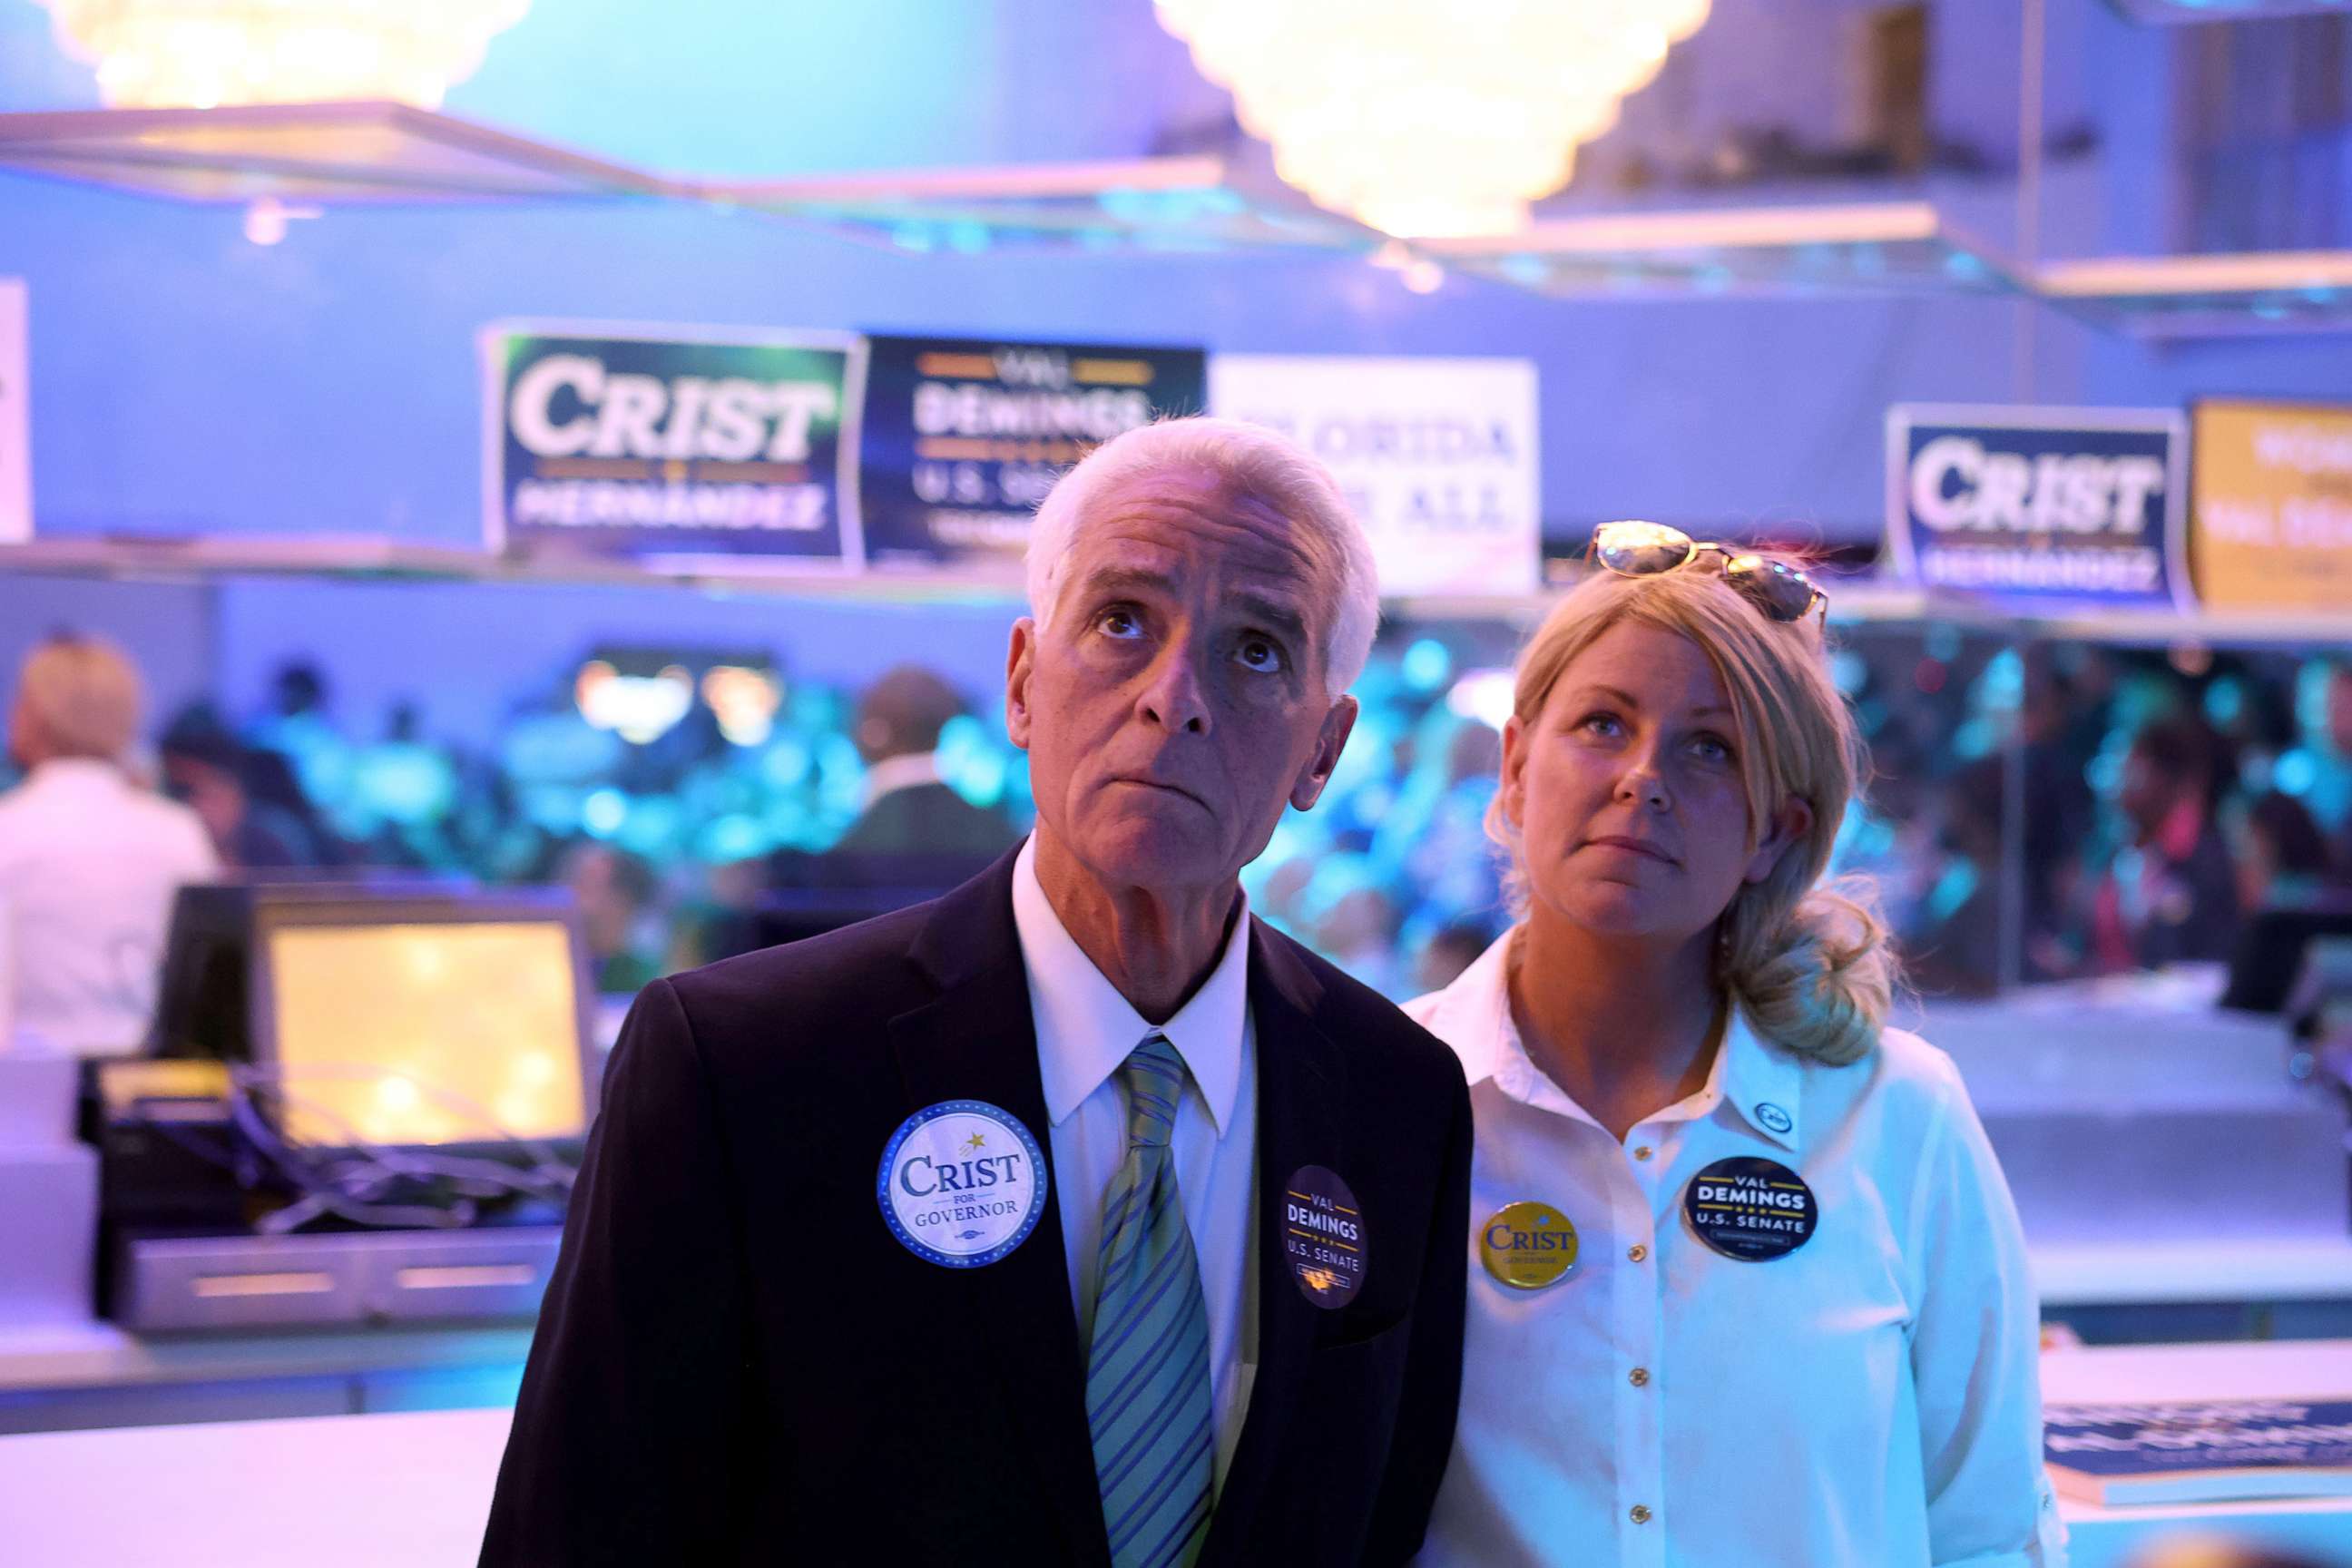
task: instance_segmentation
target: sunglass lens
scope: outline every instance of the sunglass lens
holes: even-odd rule
[[[1614,572],[1631,575],[1645,575],[1674,570],[1689,561],[1694,545],[1689,536],[1677,529],[1655,523],[1630,521],[1604,524],[1594,535],[1594,552],[1602,565]]]
[[[1816,599],[1817,591],[1810,578],[1801,570],[1753,554],[1730,557],[1725,564],[1726,576],[1771,618],[1787,623],[1803,618]]]

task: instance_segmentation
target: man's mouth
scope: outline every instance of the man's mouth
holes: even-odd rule
[[[1128,784],[1172,795],[1187,800],[1205,810],[1208,804],[1192,791],[1182,786],[1170,782],[1140,775],[1114,775],[1110,783]]]

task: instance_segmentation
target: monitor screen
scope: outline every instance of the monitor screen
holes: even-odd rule
[[[272,1065],[281,1073],[283,1132],[298,1143],[422,1145],[480,1142],[505,1134],[541,1139],[577,1138],[587,1125],[573,951],[570,927],[560,918],[274,925],[264,934]]]

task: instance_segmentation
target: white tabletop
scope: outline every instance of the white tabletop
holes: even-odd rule
[[[7,1521],[4,1556],[12,1568],[113,1568],[131,1563],[233,1563],[241,1568],[457,1568],[475,1563],[511,1412],[494,1409],[243,1422],[232,1424],[54,1433],[0,1437],[0,1519]]]

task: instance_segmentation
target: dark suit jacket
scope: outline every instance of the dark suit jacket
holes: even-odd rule
[[[1051,1149],[1026,980],[1011,910],[1010,857],[937,902],[652,984],[638,998],[616,1048],[523,1383],[483,1552],[484,1564],[1109,1563],[1084,1407],[1085,1352],[1076,1336],[1062,1233],[1057,1179],[1034,1232],[995,1265],[949,1270],[909,1254],[885,1227],[875,1190],[885,1142],[911,1113],[948,1099],[982,1099],[1015,1114]],[[1454,1056],[1378,995],[1255,921],[1248,978],[1258,1057],[1258,1370],[1202,1563],[1303,1565],[1402,1562],[1416,1550],[1450,1450],[1461,1366],[1471,1115]],[[1335,1170],[1357,1194],[1369,1243],[1360,1293],[1338,1310],[1311,1306],[1284,1263],[1278,1205],[1288,1173],[1310,1163]]]
[[[1020,835],[1003,813],[975,805],[945,783],[915,784],[882,794],[871,802],[835,847],[835,852],[854,856],[932,856],[962,855],[993,858],[1019,841]]]

